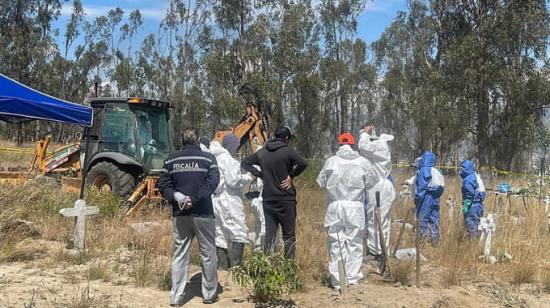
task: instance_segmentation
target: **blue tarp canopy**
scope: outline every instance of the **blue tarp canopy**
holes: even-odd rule
[[[52,121],[69,124],[73,124],[90,127],[92,123],[92,119],[93,115],[91,107],[68,102],[48,95],[40,92],[22,84],[1,74],[0,75],[0,120],[12,123],[17,123],[32,120],[39,120]]]

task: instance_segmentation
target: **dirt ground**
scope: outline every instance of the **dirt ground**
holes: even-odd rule
[[[168,292],[152,287],[135,287],[129,275],[119,274],[106,281],[100,279],[92,280],[88,279],[88,270],[92,262],[76,265],[62,262],[55,264],[54,257],[60,247],[59,243],[33,239],[35,245],[47,248],[35,260],[0,264],[0,307],[165,307],[169,305]],[[420,290],[412,285],[404,285],[384,282],[376,272],[375,265],[369,263],[363,268],[367,278],[362,284],[349,288],[344,295],[339,295],[327,287],[317,284],[307,284],[305,289],[299,293],[292,294],[291,299],[299,307],[453,307],[549,307],[550,295],[528,285],[512,289],[485,282],[447,288],[426,283]],[[248,291],[234,284],[227,272],[220,272],[220,301],[212,306],[219,307],[253,307]],[[186,306],[190,307],[203,306],[200,291],[200,267],[192,266],[190,270],[190,282],[187,287],[188,301]],[[428,263],[423,273],[426,281],[435,281],[430,276],[436,275]],[[132,252],[126,250],[119,253],[118,258],[123,258]]]
[[[47,255],[46,257],[31,261],[0,264],[0,307],[169,307],[168,291],[163,291],[158,288],[148,287],[135,287],[129,276],[119,274],[108,281],[99,280],[89,280],[87,275],[90,264],[77,265],[61,264],[55,266]],[[247,294],[240,288],[232,284],[230,277],[226,272],[220,272],[220,300],[215,306],[234,307],[250,307],[254,304],[245,302]],[[189,282],[186,288],[188,297],[186,306],[190,307],[203,306],[201,294],[201,268],[196,266],[191,266],[189,273]],[[52,251],[59,248],[57,243],[51,243]]]

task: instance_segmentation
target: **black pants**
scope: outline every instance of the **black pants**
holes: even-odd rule
[[[264,201],[263,205],[265,220],[265,230],[264,253],[269,254],[275,249],[276,243],[276,236],[279,224],[281,226],[283,239],[284,243],[285,257],[290,258],[294,258],[296,249],[296,237],[295,233],[296,227],[296,201]]]

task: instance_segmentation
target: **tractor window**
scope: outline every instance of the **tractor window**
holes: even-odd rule
[[[101,151],[111,151],[124,153],[131,156],[136,157],[136,149],[135,138],[132,127],[132,114],[129,110],[128,106],[124,104],[107,104],[105,108],[105,114],[104,125],[101,132]]]
[[[170,154],[171,150],[168,119],[166,109],[142,105],[140,106],[132,106],[132,110],[135,114],[141,154],[145,166],[149,169],[161,169],[165,158]]]
[[[89,131],[89,135],[92,140],[98,140],[101,129],[102,121],[104,110],[103,108],[94,108],[93,121],[92,126]]]

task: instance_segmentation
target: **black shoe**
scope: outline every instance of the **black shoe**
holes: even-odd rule
[[[217,295],[212,299],[203,299],[203,304],[213,304],[219,301],[219,297]]]
[[[366,261],[379,261],[381,256],[379,255],[374,255],[369,253],[364,259]]]
[[[171,307],[180,307],[184,306],[184,303],[180,303],[176,304],[170,304]]]
[[[218,269],[224,270],[228,270],[229,268],[229,260],[228,253],[227,249],[216,247],[216,250],[218,262]]]
[[[229,249],[229,253],[230,267],[232,267],[240,265],[242,261],[245,245],[244,243],[236,242],[232,242]]]

